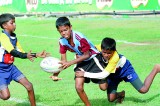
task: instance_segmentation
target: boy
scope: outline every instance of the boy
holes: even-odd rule
[[[76,66],[74,69],[75,73],[76,71],[80,71],[80,68],[84,69],[86,71],[95,72],[93,73],[98,72],[102,70],[96,69],[99,67],[95,65],[94,57],[100,52],[95,48],[95,47],[82,33],[78,32],[72,30],[72,26],[68,18],[66,17],[61,17],[56,20],[56,27],[61,36],[62,36],[59,41],[60,47],[61,60],[62,68],[65,69],[74,64],[76,64]],[[93,79],[81,77],[76,77],[75,75],[75,86],[77,93],[86,106],[90,106],[91,105],[85,92],[83,87],[84,85],[84,83],[89,83],[90,81],[90,80],[94,83],[100,84],[99,85],[100,89],[105,90],[106,90],[106,80],[97,79]],[[76,53],[76,59],[69,61],[67,61],[67,58],[66,53],[68,49],[71,53],[72,52]],[[60,73],[55,73],[51,78],[55,81],[61,80],[58,78],[58,74]]]
[[[10,92],[8,88],[8,86],[12,80],[13,80],[19,83],[25,87],[28,93],[29,99],[31,106],[36,106],[34,91],[31,81],[30,83],[28,80],[17,67],[13,64],[14,60],[14,57],[16,57],[24,59],[28,58],[31,62],[32,61],[37,57],[45,57],[49,54],[44,51],[40,53],[31,53],[31,51],[28,53],[24,53],[18,41],[15,33],[14,32],[16,28],[15,17],[11,14],[1,14],[0,17],[0,25],[3,30],[1,34],[0,35],[0,98],[4,100],[6,100],[10,98]]]
[[[137,91],[141,93],[147,93],[151,85],[156,74],[160,72],[160,64],[155,65],[152,70],[151,72],[146,78],[143,84],[141,80],[140,80],[133,67],[129,60],[126,59],[123,55],[119,54],[119,60],[117,64],[116,69],[114,72],[109,72],[106,70],[103,71],[103,72],[97,73],[91,73],[82,71],[80,72],[76,72],[76,75],[79,77],[83,77],[81,76],[92,78],[100,79],[108,77],[107,78],[108,85],[107,92],[108,96],[108,100],[111,102],[115,101],[117,99],[120,104],[123,100],[125,96],[125,92],[123,91],[120,93],[116,93],[119,83],[123,80],[127,82],[130,82]],[[99,62],[97,63],[101,64],[100,67],[106,67],[108,63],[109,60],[115,56],[114,53],[116,53],[116,43],[114,39],[105,37],[107,38],[105,38],[103,39],[101,45],[101,54],[99,54],[99,59],[98,57]],[[105,73],[106,76],[104,76],[104,73]]]

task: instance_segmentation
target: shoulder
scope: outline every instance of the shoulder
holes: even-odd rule
[[[83,34],[80,32],[76,31],[72,31],[73,35],[73,37],[74,35],[76,39],[80,39],[85,38],[86,39],[84,34]]]
[[[99,51],[101,52],[101,44],[97,44],[99,45],[95,45],[95,46],[98,50]]]
[[[5,40],[10,38],[4,33],[1,33],[0,36],[0,38],[4,40],[5,38]]]
[[[75,34],[83,35],[81,32],[72,30],[72,33]]]
[[[68,44],[68,42],[65,38],[61,37],[59,40],[59,44],[64,45]]]
[[[1,37],[8,37],[5,33],[1,33],[0,36]]]

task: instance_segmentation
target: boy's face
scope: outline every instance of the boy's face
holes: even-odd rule
[[[59,26],[58,29],[57,29],[61,36],[67,39],[70,39],[71,38],[72,26],[68,26],[67,25],[63,26]]]
[[[114,52],[115,51],[107,50],[102,49],[102,52],[101,50],[103,58],[106,60],[108,60],[113,56]]]
[[[3,24],[3,28],[10,33],[14,32],[16,28],[16,26],[15,19],[12,19],[7,22]]]

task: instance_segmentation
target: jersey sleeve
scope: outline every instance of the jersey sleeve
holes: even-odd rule
[[[120,59],[118,54],[116,50],[113,55],[110,59],[108,64],[105,68],[105,71],[108,71],[110,73],[115,73],[118,62]]]
[[[87,40],[83,38],[80,40],[80,42],[82,50],[82,52],[86,52],[91,48]]]
[[[107,77],[109,74],[110,76],[110,73],[106,71],[101,71],[103,72],[96,73],[92,73],[86,72],[84,73],[84,77],[87,77],[97,79],[103,79]]]
[[[20,52],[25,53],[25,52],[22,48],[19,42],[17,40],[17,45],[16,43],[17,48],[16,49]]]
[[[61,54],[65,54],[67,50],[67,48],[59,43],[59,47],[60,47],[59,51]]]
[[[5,50],[10,53],[14,48],[10,41],[10,40],[6,35],[2,33],[0,36],[0,38],[1,46],[4,47]]]
[[[95,46],[97,49],[97,50],[101,52],[101,44],[97,44],[99,45],[95,45]]]

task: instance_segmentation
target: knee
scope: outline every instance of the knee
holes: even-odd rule
[[[104,84],[99,84],[99,88],[103,91],[106,91],[108,86],[106,83]]]
[[[117,95],[115,94],[108,94],[108,100],[109,102],[113,102],[117,99]]]
[[[138,91],[138,92],[142,94],[144,94],[148,92],[150,90],[146,89],[143,89],[143,88]]]
[[[33,90],[33,86],[32,83],[29,82],[25,87],[26,87],[27,91],[32,91]]]
[[[115,98],[108,98],[109,103],[110,102],[114,102],[115,100]]]
[[[158,70],[159,72],[160,70],[160,64],[156,64],[155,66],[154,64],[154,69]]]
[[[81,92],[84,91],[83,86],[80,86],[76,85],[76,87],[75,87],[77,91],[77,92]]]
[[[100,87],[100,88],[102,91],[106,91],[107,88],[104,87]]]
[[[10,96],[8,93],[7,95],[3,95],[1,99],[3,100],[7,100],[11,97]]]

